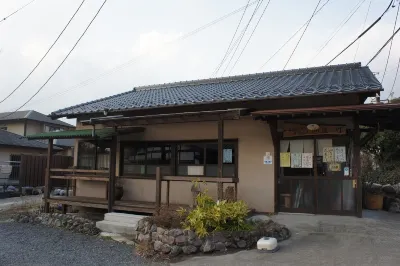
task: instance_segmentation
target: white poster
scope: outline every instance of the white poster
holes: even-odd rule
[[[313,168],[313,153],[303,153],[302,156],[302,168]]]
[[[342,146],[338,147],[334,147],[335,162],[346,162],[346,148],[345,146]]]
[[[291,168],[302,168],[302,153],[291,153]]]
[[[272,163],[272,156],[270,152],[266,152],[265,156],[263,158],[263,163],[269,165],[273,164]]]

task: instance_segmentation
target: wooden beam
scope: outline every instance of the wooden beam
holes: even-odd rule
[[[110,163],[109,167],[110,171],[109,173],[108,192],[108,212],[112,212],[115,199],[115,195],[116,169],[116,160],[117,146],[118,140],[117,136],[113,136],[112,139],[111,144]]]
[[[78,169],[64,169],[56,168],[52,168],[51,167],[50,172],[57,172],[74,173],[87,173],[100,174],[104,174],[108,175],[109,173],[109,171],[107,170],[96,170]]]
[[[44,198],[44,203],[45,203],[44,207],[44,211],[45,213],[49,213],[50,209],[49,208],[49,203],[48,199],[50,198],[51,185],[50,180],[50,170],[52,165],[53,149],[53,139],[49,139],[48,141],[47,160],[47,165],[45,175],[45,179]]]
[[[357,184],[356,187],[356,212],[357,216],[361,218],[362,216],[362,185],[360,173],[361,168],[360,151],[360,135],[359,120],[359,116],[355,115],[353,119],[354,123],[353,140],[353,159],[352,163],[353,171],[352,170],[353,179],[356,179]]]
[[[167,183],[166,198],[166,204],[169,209],[170,202],[169,204],[170,198],[170,181],[166,181]]]
[[[219,117],[221,118],[218,121],[218,176],[219,178],[223,178],[223,148],[224,128],[224,122],[223,117]],[[222,182],[218,182],[217,185],[217,195],[219,200],[222,200],[223,198],[223,184]]]
[[[156,187],[155,204],[156,208],[155,210],[156,214],[158,214],[160,213],[161,203],[161,188],[162,184],[161,175],[161,171],[160,167],[157,167],[156,170]]]
[[[238,179],[237,178],[229,177],[217,178],[219,177],[204,177],[192,176],[194,177],[188,176],[163,176],[162,179],[162,181],[183,181],[190,182],[197,181],[202,182],[219,183],[217,182],[226,183],[238,183]]]
[[[275,119],[270,119],[272,120],[268,120],[269,128],[270,128],[270,132],[274,147],[273,157],[274,175],[274,211],[275,213],[279,212],[279,183],[278,185],[279,177],[279,163],[280,145],[280,141],[279,137],[277,120]]]
[[[50,175],[50,179],[55,179],[72,180],[81,180],[94,181],[98,181],[107,182],[109,181],[109,177],[105,177],[91,176],[77,176],[73,175],[69,176],[69,175],[60,176],[56,176],[52,175],[51,177]]]

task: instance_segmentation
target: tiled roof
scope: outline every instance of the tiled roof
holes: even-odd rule
[[[30,135],[27,136],[28,139],[68,139],[79,138],[92,137],[93,131],[92,129],[84,129],[80,130],[76,130],[60,131],[47,132]],[[107,138],[113,135],[115,132],[114,128],[104,128],[102,129],[98,129],[94,131],[96,137],[101,138]]]
[[[3,130],[0,130],[0,146],[4,145],[5,146],[13,146],[31,148],[43,149],[47,149],[48,145],[47,144],[40,141],[32,140],[28,140],[27,138],[17,134]],[[60,149],[55,147],[54,149],[58,150]]]
[[[105,109],[114,110],[128,110],[189,105],[224,102],[241,101],[283,97],[304,96],[343,93],[377,91],[382,90],[382,86],[367,66],[362,67],[360,63],[347,64],[281,71],[254,74],[248,75],[172,83],[139,87],[127,92],[55,111],[50,116],[59,117],[101,112]]]
[[[13,113],[9,112],[0,113],[0,123],[10,120],[26,120],[24,119],[42,122],[48,124],[58,125],[66,127],[74,128],[75,126],[72,125],[59,120],[54,120],[47,116],[43,114],[33,110],[28,110],[24,111],[18,111]]]

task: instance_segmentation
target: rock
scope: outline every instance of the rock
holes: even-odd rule
[[[138,241],[143,242],[147,242],[151,240],[151,238],[149,234],[144,234],[140,233],[138,237]]]
[[[192,240],[194,239],[188,241],[189,244],[194,246],[196,247],[200,247],[203,243],[204,242],[200,239],[196,238],[197,239]]]
[[[225,251],[227,250],[225,244],[221,242],[217,242],[215,245],[215,250],[220,251]]]
[[[137,224],[137,231],[143,231],[144,229],[144,223],[143,219],[141,220],[139,220]]]
[[[181,236],[177,236],[175,239],[175,241],[176,245],[181,246],[183,246],[187,244],[187,237],[184,235],[179,235]]]
[[[211,237],[214,243],[221,242],[225,242],[226,240],[226,239],[222,232],[214,232]]]
[[[389,211],[389,212],[396,213],[400,213],[400,203],[396,201],[394,201],[390,204]]]
[[[29,222],[29,218],[26,216],[22,216],[20,217],[18,222],[23,223],[28,223]]]
[[[178,246],[175,246],[175,245],[171,247],[171,250],[169,254],[172,258],[173,257],[177,256],[182,252],[182,248]]]
[[[206,253],[213,252],[215,249],[215,245],[212,241],[208,239],[209,240],[206,240],[204,244],[200,248],[202,252]]]
[[[185,235],[184,234],[183,230],[179,229],[173,229],[169,231],[169,235],[172,236],[177,237],[181,235]]]
[[[369,192],[373,193],[377,193],[381,192],[382,186],[381,184],[373,183],[368,189]]]
[[[162,249],[161,247],[161,252],[165,254],[166,254],[170,253],[171,249],[171,246],[168,244],[163,244]]]
[[[157,227],[157,230],[156,230],[159,235],[160,235],[164,234],[165,230],[165,229],[161,227]]]
[[[385,184],[387,185],[382,186],[382,191],[388,194],[395,194],[396,192],[395,188],[391,185],[389,184]]]
[[[165,234],[162,238],[162,242],[166,244],[173,245],[175,241],[175,238],[172,236],[165,236]]]
[[[163,246],[163,243],[162,242],[157,240],[156,242],[155,240],[153,247],[154,245],[154,250],[157,251],[161,251]]]
[[[150,232],[157,232],[157,226],[154,224],[153,224],[150,229]]]
[[[247,244],[246,241],[242,240],[241,240],[236,243],[238,248],[246,248]]]
[[[186,254],[192,254],[197,252],[197,248],[196,247],[192,245],[187,245],[189,246],[183,246],[182,249],[183,253]]]
[[[392,186],[394,189],[397,195],[399,195],[400,193],[400,183],[396,184],[392,185]]]
[[[151,239],[154,241],[159,239],[158,234],[157,232],[152,232],[151,235]]]
[[[232,242],[228,241],[224,243],[226,247],[233,248],[237,248],[237,246]]]
[[[56,220],[55,223],[55,224],[56,227],[60,227],[62,223],[61,222],[60,220]]]
[[[255,215],[253,216],[252,216],[246,219],[248,221],[255,222],[264,221],[268,221],[272,219],[269,216],[265,215]]]
[[[191,240],[198,238],[197,237],[196,233],[194,231],[190,230],[188,230],[187,233],[188,239]]]

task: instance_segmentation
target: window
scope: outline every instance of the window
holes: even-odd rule
[[[93,169],[105,170],[109,169],[110,159],[110,151],[111,141],[103,141],[97,140],[99,141],[83,141],[79,142],[78,151],[78,168],[83,169],[88,169],[95,170]]]
[[[211,142],[184,142],[162,143],[124,143],[121,145],[122,159],[122,165],[121,167],[123,175],[133,175],[154,176],[158,165],[161,169],[161,173],[165,175],[192,176],[218,176],[218,144],[216,140]],[[236,142],[229,141],[224,141],[223,152],[223,176],[228,177],[234,177],[236,174]]]

